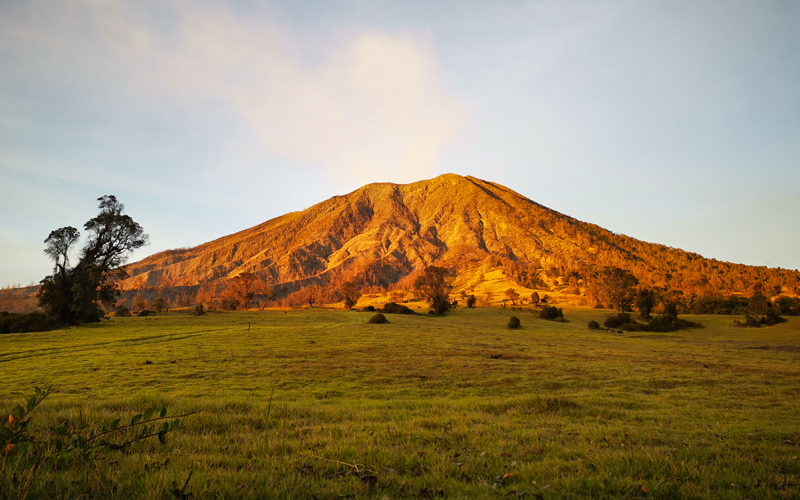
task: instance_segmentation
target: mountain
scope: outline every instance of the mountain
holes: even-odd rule
[[[666,246],[644,242],[574,219],[541,205],[501,185],[472,177],[447,174],[432,179],[408,184],[374,183],[342,196],[336,196],[300,212],[290,213],[196,247],[160,252],[128,266],[130,277],[120,284],[124,290],[159,288],[218,290],[226,281],[244,272],[253,273],[280,295],[310,284],[332,285],[353,278],[368,286],[392,286],[432,263],[450,266],[462,273],[478,273],[477,269],[504,269],[505,274],[521,284],[536,285],[537,278],[553,281],[573,276],[587,281],[604,266],[627,268],[645,285],[658,286],[685,294],[744,291],[756,281],[768,288],[797,286],[800,280],[799,272],[722,262]]]

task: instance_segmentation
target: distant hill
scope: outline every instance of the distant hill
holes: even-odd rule
[[[763,283],[765,290],[798,286],[800,272],[733,264],[662,245],[643,242],[567,216],[543,206],[501,185],[471,177],[448,174],[428,180],[403,185],[387,183],[369,184],[349,194],[333,197],[301,212],[290,213],[196,247],[160,252],[128,266],[130,277],[121,283],[124,290],[163,288],[213,291],[241,272],[254,273],[280,296],[310,284],[331,285],[347,279],[356,279],[366,286],[390,286],[409,282],[409,277],[427,265],[444,264],[466,273],[502,267],[508,276],[523,285],[536,286],[536,278],[555,283],[558,277],[574,276],[586,283],[603,267],[614,266],[630,270],[644,285],[664,287],[685,295],[744,291],[755,282]]]

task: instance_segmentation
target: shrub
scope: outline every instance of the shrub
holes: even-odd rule
[[[42,331],[46,331],[50,329],[54,326],[49,322],[44,314],[38,312],[34,312],[25,314],[20,314],[5,312],[0,313],[0,334],[15,333],[22,333]]]
[[[369,305],[365,307],[364,306],[363,311],[368,312],[373,312],[375,311],[375,307],[371,305]]]
[[[145,309],[141,311],[136,315],[143,317],[146,317],[152,314],[153,314],[153,312],[147,309]]]
[[[767,326],[772,326],[776,324],[788,322],[785,318],[780,317],[776,311],[772,308],[768,308],[764,320],[764,324]]]
[[[475,296],[476,295],[470,295],[467,299],[467,307],[469,308],[473,308],[475,305],[477,300]]]
[[[589,322],[588,327],[591,330],[599,330],[600,328],[600,327],[599,323],[593,320]]]
[[[540,312],[539,317],[542,319],[554,321],[559,319],[563,319],[563,313],[561,309],[553,306],[549,306],[545,305]]]
[[[760,322],[754,318],[749,315],[745,315],[745,321],[741,322],[737,320],[734,320],[734,327],[754,327],[756,328],[761,326]]]
[[[619,328],[624,325],[631,325],[631,319],[629,313],[619,313],[609,317],[604,321],[604,326],[607,328]]]
[[[650,321],[647,325],[647,331],[654,332],[665,332],[676,331],[680,329],[680,326],[676,318],[665,314],[656,317],[650,320]]]
[[[117,306],[114,310],[113,312],[115,317],[130,317],[131,315],[129,309],[124,306]]]
[[[520,328],[521,324],[519,319],[515,316],[511,316],[507,325],[507,327],[511,329],[515,329]]]
[[[192,313],[192,314],[197,316],[201,316],[205,314],[205,312],[203,304],[197,304],[194,309]]]
[[[388,314],[401,314],[412,315],[416,313],[406,306],[401,305],[394,302],[389,302],[383,307],[382,312]]]
[[[380,324],[387,323],[388,321],[384,315],[380,313],[378,313],[371,317],[368,322],[370,324]]]

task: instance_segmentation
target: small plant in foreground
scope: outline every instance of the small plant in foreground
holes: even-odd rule
[[[589,330],[599,330],[600,328],[600,326],[598,322],[594,320],[593,320],[589,322],[588,326]]]
[[[507,327],[511,329],[515,329],[520,328],[521,324],[519,319],[515,316],[511,316],[507,325]]]

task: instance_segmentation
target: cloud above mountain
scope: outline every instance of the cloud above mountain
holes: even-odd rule
[[[445,84],[434,45],[424,33],[386,33],[368,29],[358,32],[329,34],[323,50],[305,51],[309,33],[298,33],[260,12],[257,21],[223,3],[207,3],[31,2],[15,6],[17,11],[0,23],[0,44],[15,61],[15,76],[36,74],[41,85],[70,86],[74,98],[91,108],[93,99],[111,94],[117,108],[134,107],[144,114],[170,109],[175,120],[192,121],[192,117],[217,113],[230,133],[218,136],[225,152],[214,162],[218,168],[247,169],[259,164],[261,156],[272,156],[307,167],[326,169],[360,178],[379,171],[382,177],[405,182],[431,174],[442,151],[454,143],[465,120],[464,107]],[[106,103],[99,111],[113,112]]]

